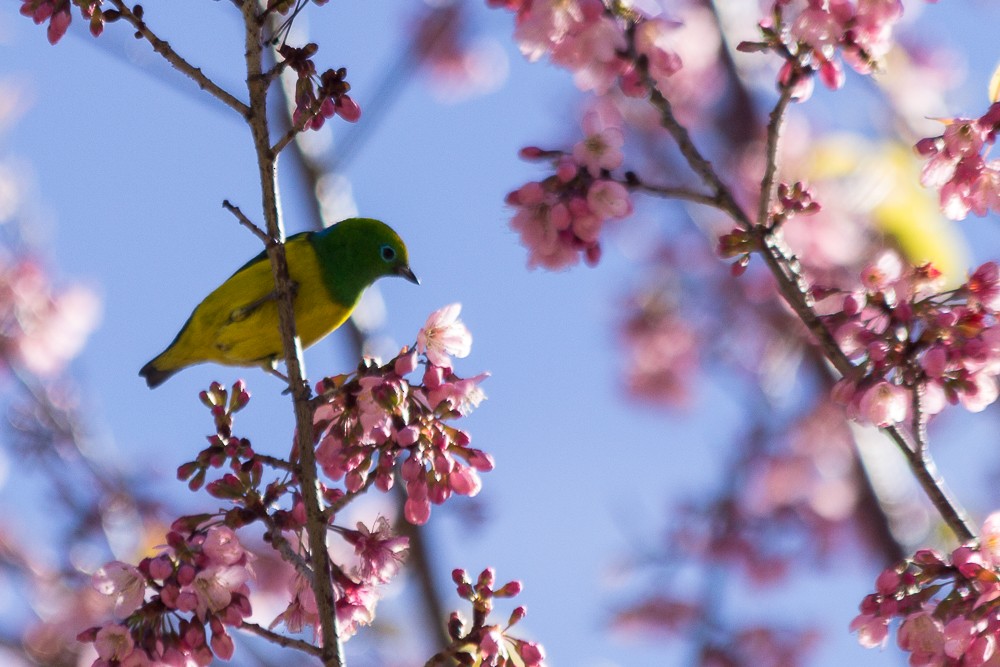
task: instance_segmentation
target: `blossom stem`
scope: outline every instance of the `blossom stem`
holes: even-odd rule
[[[753,224],[750,218],[733,197],[731,189],[724,184],[710,161],[706,159],[694,143],[687,128],[679,122],[674,114],[672,104],[660,91],[650,73],[648,63],[645,58],[633,56],[637,70],[650,94],[649,98],[651,103],[660,113],[660,123],[674,139],[683,157],[694,172],[713,193],[713,200],[719,209],[729,214],[741,228],[748,230],[752,228]],[[635,54],[635,34],[634,26],[628,32],[630,51]]]
[[[240,629],[263,638],[269,641],[285,648],[293,648],[317,657],[322,656],[322,649],[303,640],[290,637],[274,632],[255,623],[250,623],[245,621],[240,625]]]
[[[376,474],[369,474],[360,488],[355,491],[346,493],[345,495],[330,503],[325,512],[329,524],[329,519],[339,512],[353,500],[367,492],[374,482],[376,478]]]
[[[313,573],[305,559],[293,548],[291,543],[283,536],[280,529],[270,520],[270,516],[264,519],[268,526],[267,538],[269,538],[272,545],[280,554],[284,560],[294,566],[298,573],[311,583],[314,577]]]
[[[275,243],[275,239],[271,237],[245,215],[239,207],[233,205],[228,199],[223,201],[222,206],[236,217],[240,224],[247,228],[265,244],[265,246]]]
[[[706,193],[700,193],[685,187],[675,186],[663,186],[648,184],[635,178],[618,181],[629,189],[667,198],[683,200],[706,205],[714,208],[721,209],[722,205],[716,196]]]
[[[778,169],[779,159],[778,151],[786,110],[791,100],[791,88],[783,85],[779,99],[771,113],[767,129],[765,170],[761,182],[757,224],[766,228],[769,224],[768,216],[774,200],[776,184],[775,177]]]
[[[817,339],[824,355],[842,376],[852,377],[860,370],[851,363],[813,308],[813,301],[799,267],[798,262],[774,234],[758,226],[755,230],[761,241],[761,255],[777,281],[779,290],[786,302]],[[947,490],[925,445],[917,446],[896,424],[881,429],[897,446],[906,458],[918,482],[933,505],[960,542],[968,542],[976,537],[964,511]]]
[[[270,150],[276,155],[283,151],[304,129],[306,125],[315,115],[318,111],[318,107],[313,107],[308,112],[300,114],[301,116],[274,145]]]
[[[263,454],[255,453],[254,458],[262,464],[267,465],[275,469],[290,472],[294,472],[294,465],[291,463],[283,459]]]
[[[250,104],[248,119],[256,152],[262,192],[262,202],[267,235],[280,241],[266,248],[275,282],[280,330],[296,424],[297,475],[306,512],[306,530],[313,572],[312,585],[316,599],[322,645],[321,660],[326,667],[343,667],[344,663],[335,609],[335,595],[332,582],[330,557],[326,547],[326,526],[318,492],[314,442],[313,413],[310,403],[311,391],[305,377],[301,343],[296,333],[293,306],[293,290],[283,245],[284,233],[280,212],[276,164],[277,157],[271,146],[267,112],[268,81],[263,72],[263,48],[261,44],[261,25],[257,0],[244,0],[241,6],[245,27],[245,56]]]
[[[213,81],[199,68],[194,66],[176,52],[167,41],[161,39],[149,29],[148,25],[122,0],[110,0],[123,19],[132,25],[140,35],[150,43],[154,51],[158,53],[175,68],[193,80],[199,87],[224,103],[245,118],[249,118],[250,108]]]

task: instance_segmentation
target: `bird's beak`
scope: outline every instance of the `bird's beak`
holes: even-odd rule
[[[413,283],[419,285],[420,281],[410,268],[409,266],[405,265],[401,265],[396,269],[395,273],[400,276]]]

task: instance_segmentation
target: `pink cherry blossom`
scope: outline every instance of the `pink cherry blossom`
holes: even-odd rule
[[[879,382],[865,391],[860,398],[859,409],[859,415],[862,420],[880,427],[888,426],[902,421],[906,418],[909,401],[909,395],[905,390],[888,382]]]
[[[577,163],[583,166],[595,177],[599,176],[602,170],[611,170],[616,169],[622,165],[624,158],[621,148],[624,142],[624,133],[619,127],[611,127],[592,132],[574,146],[573,157]]]
[[[523,55],[530,61],[538,60],[569,35],[583,20],[583,12],[575,0],[567,2],[553,2],[546,0],[539,2],[534,2],[530,8],[522,7],[518,9],[518,19],[514,36]]]
[[[969,383],[966,389],[960,396],[960,400],[963,406],[971,412],[980,412],[996,401],[1000,392],[995,373],[976,373],[969,378]]]
[[[1000,567],[1000,512],[993,512],[984,521],[980,538],[981,548],[981,553],[985,561],[994,567]]]
[[[407,554],[409,543],[408,537],[394,535],[386,517],[378,517],[371,531],[361,522],[357,522],[357,531],[343,529],[341,533],[347,541],[355,547],[355,552],[360,558],[359,574],[362,581],[386,583],[397,573]]]
[[[472,378],[453,381],[442,381],[426,393],[428,405],[438,409],[445,401],[452,411],[460,415],[469,414],[487,397],[480,386],[481,382],[490,376],[487,372]]]
[[[942,211],[951,219],[962,219],[972,212],[978,215],[984,215],[990,210],[996,210],[1000,200],[1000,164],[996,161],[985,162],[984,150],[994,142],[997,129],[997,117],[1000,113],[1000,103],[994,103],[982,117],[976,119],[960,118],[949,119],[942,135],[923,139],[915,145],[918,153],[928,159],[922,171],[921,181],[925,186],[938,189]]]
[[[1000,311],[1000,265],[993,261],[988,261],[976,269],[967,282],[967,288],[969,295],[969,303],[991,311]]]
[[[226,566],[244,562],[247,556],[247,552],[239,541],[234,531],[226,526],[212,526],[208,531],[202,547],[204,553],[212,564]]]
[[[635,29],[635,46],[638,53],[646,57],[650,76],[661,91],[667,90],[670,84],[669,79],[682,68],[682,62],[680,56],[673,50],[674,46],[673,33],[678,29],[678,24],[661,19],[650,19],[641,22]]]
[[[233,600],[233,593],[241,589],[250,576],[246,566],[231,565],[233,566],[218,566],[210,567],[198,573],[191,585],[193,591],[197,599],[197,613],[200,618],[204,618],[208,612],[218,612],[230,605]]]
[[[574,81],[579,89],[585,91],[592,91],[600,95],[607,93],[627,67],[627,63],[619,54],[626,49],[626,41],[623,28],[616,20],[599,13],[592,18],[581,23],[571,37],[561,41],[554,46],[551,53],[552,62],[574,72]]]
[[[432,364],[443,367],[451,367],[451,356],[462,358],[467,357],[471,349],[472,337],[465,324],[458,318],[461,311],[461,304],[454,303],[437,310],[429,316],[424,326],[419,332],[417,338],[417,350],[425,355]]]
[[[907,617],[900,627],[897,638],[900,648],[911,653],[918,664],[924,664],[944,653],[944,640],[943,627],[940,621],[927,612],[921,612]]]
[[[431,315],[417,340],[427,359],[421,383],[400,377],[397,372],[415,370],[411,351],[404,348],[398,357],[381,366],[367,365],[356,374],[331,378],[318,384],[318,390],[328,402],[319,406],[313,416],[320,439],[315,458],[328,478],[343,479],[348,492],[360,491],[374,474],[374,487],[386,491],[393,487],[397,462],[407,497],[403,515],[410,523],[421,524],[428,520],[432,503],[441,504],[455,492],[471,495],[482,486],[478,473],[493,469],[492,459],[482,451],[469,447],[470,436],[444,421],[465,416],[485,398],[479,386],[487,374],[465,379],[456,376],[450,367],[437,365],[431,360],[435,353],[446,356],[438,361],[451,364],[449,355],[468,352],[472,337],[458,319],[459,307],[456,303]],[[378,523],[369,538],[352,531],[344,533],[354,544],[365,544],[365,551],[373,550],[361,572],[363,582],[373,576],[389,576],[392,563],[377,548],[385,538]],[[401,550],[401,542],[389,541],[383,546],[394,552]]]
[[[130,615],[144,603],[147,582],[146,578],[139,569],[131,565],[118,561],[113,561],[98,569],[92,577],[92,584],[100,593],[113,597],[116,617],[124,618]]]
[[[783,25],[772,25],[772,16],[760,22],[763,42],[741,44],[741,50],[772,50],[786,59],[779,75],[779,82],[794,89],[794,99],[805,100],[811,91],[813,75],[818,72],[823,83],[832,90],[844,85],[844,77],[838,54],[854,69],[861,74],[870,74],[891,49],[893,28],[902,16],[902,4],[897,0],[858,0],[856,4],[848,0],[836,0],[832,2],[790,2],[776,0],[774,16],[781,17]]]
[[[110,624],[101,628],[97,633],[94,645],[99,657],[108,661],[124,661],[134,650],[134,641],[128,628],[118,624]]]
[[[973,543],[957,547],[948,558],[930,550],[922,550],[893,567],[891,577],[885,572],[879,576],[876,593],[866,596],[860,606],[860,615],[851,623],[851,631],[858,631],[858,640],[864,647],[884,645],[890,623],[899,620],[897,644],[910,654],[910,664],[942,666],[963,665],[992,665],[997,653],[997,614],[1000,609],[1000,576],[994,568],[995,547],[993,543],[997,531],[998,519],[995,513],[984,522],[982,548]]]
[[[378,601],[378,589],[366,583],[360,583],[340,576],[337,581],[339,590],[335,605],[338,622],[342,637],[349,637],[355,634],[359,626],[370,624],[375,618],[375,607]]]
[[[594,213],[605,218],[624,218],[632,213],[632,204],[630,196],[625,187],[618,182],[606,180],[596,180],[589,188],[587,194],[587,204]]]
[[[47,38],[50,44],[55,45],[65,34],[72,20],[68,5],[63,8],[57,11],[51,17],[47,31]]]
[[[901,278],[903,270],[903,264],[898,254],[889,250],[881,254],[861,272],[861,282],[868,290],[884,290],[890,287]]]
[[[292,600],[286,609],[273,620],[268,627],[272,629],[280,623],[284,624],[287,630],[292,633],[299,633],[307,626],[313,626],[314,634],[319,622],[318,610],[314,593],[310,584],[301,574],[296,574],[291,580],[290,585]]]
[[[860,614],[851,623],[849,627],[850,631],[858,633],[858,640],[861,645],[866,648],[883,647],[887,643],[889,628],[889,619],[868,614]]]

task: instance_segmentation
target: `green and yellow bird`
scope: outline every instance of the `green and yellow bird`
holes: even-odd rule
[[[365,218],[350,218],[321,231],[297,233],[286,240],[285,249],[291,279],[295,284],[294,307],[296,329],[304,348],[308,347],[342,325],[356,307],[364,290],[380,277],[397,275],[419,284],[409,265],[407,248],[395,231],[381,221]],[[271,367],[283,354],[272,270],[266,252],[262,252],[242,267],[199,303],[171,344],[139,371],[152,389],[183,368],[203,362],[214,362],[227,365]]]

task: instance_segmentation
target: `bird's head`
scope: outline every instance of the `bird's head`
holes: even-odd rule
[[[397,233],[383,222],[368,218],[352,218],[342,221],[317,234],[317,251],[328,260],[328,266],[337,272],[333,281],[343,284],[349,275],[347,282],[358,281],[362,285],[367,285],[384,276],[400,276],[418,285],[419,280],[410,268],[407,247]]]
[[[386,225],[381,225],[387,233],[380,241],[378,249],[378,254],[382,263],[381,267],[383,271],[382,275],[398,275],[419,286],[420,282],[409,266],[408,253],[406,245],[394,231]]]

